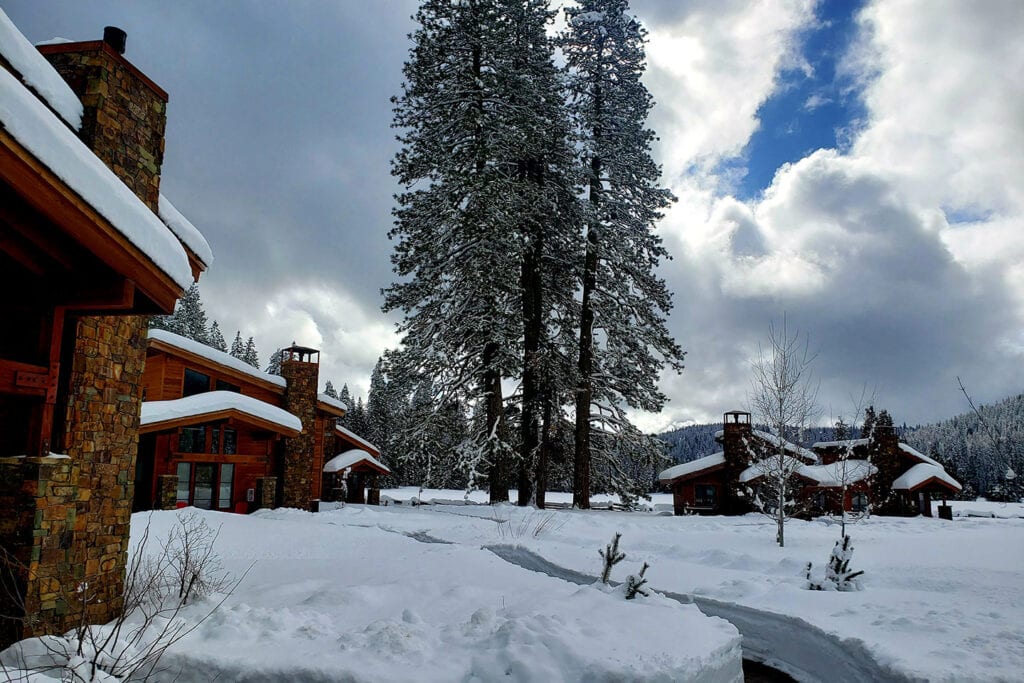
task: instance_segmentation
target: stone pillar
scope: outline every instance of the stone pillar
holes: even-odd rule
[[[75,559],[84,565],[84,575],[97,599],[90,607],[90,622],[103,623],[120,614],[127,556],[141,403],[141,383],[145,360],[146,318],[137,316],[91,317],[79,319],[68,387],[68,403],[65,421],[64,450],[80,467],[78,512],[79,518],[75,533]]]
[[[260,509],[272,509],[276,507],[275,503],[277,484],[277,477],[261,477],[256,479],[255,499],[254,501],[253,510]]]
[[[315,430],[318,384],[318,363],[308,360],[315,351],[306,349],[295,351],[298,347],[284,350],[281,365],[281,374],[287,381],[285,396],[285,409],[302,420],[302,431],[298,436],[285,439],[282,472],[282,506],[308,509],[313,492],[313,477],[322,477],[322,472],[314,472]]]
[[[177,487],[178,479],[177,475],[171,474],[158,475],[157,509],[162,510],[171,510],[176,509],[177,503]]]
[[[77,514],[79,466],[71,459],[64,457],[0,458],[0,508],[14,513],[4,515],[0,521],[0,616],[0,644],[4,646],[23,638],[69,630],[83,609],[88,610],[92,605],[80,603],[76,587],[83,576],[73,540],[75,531],[80,525]]]

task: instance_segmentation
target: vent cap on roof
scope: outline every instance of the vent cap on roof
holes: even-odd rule
[[[124,55],[126,48],[126,41],[127,35],[125,31],[115,26],[105,26],[103,34],[103,42],[109,45],[119,54]]]

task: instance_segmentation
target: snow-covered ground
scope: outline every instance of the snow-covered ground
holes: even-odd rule
[[[647,577],[655,590],[704,596],[704,604],[782,630],[782,640],[799,643],[814,625],[851,651],[870,653],[882,670],[910,679],[942,681],[1016,681],[1024,670],[1024,519],[1006,517],[1023,507],[989,503],[956,503],[955,509],[1004,512],[996,517],[959,517],[952,521],[874,517],[851,526],[854,568],[865,570],[862,592],[814,592],[802,590],[804,565],[812,560],[820,572],[840,531],[837,524],[790,521],[785,549],[776,548],[772,521],[763,517],[682,517],[640,512],[539,510],[511,506],[411,505],[405,502],[381,507],[355,505],[316,514],[286,508],[245,516],[198,512],[212,524],[222,526],[217,548],[228,569],[240,573],[256,562],[227,603],[170,651],[162,663],[183,680],[260,681],[382,681],[739,680],[738,636],[731,624],[699,614],[697,607],[658,597],[626,602],[620,594],[554,578],[516,565],[516,554],[593,576],[601,571],[598,551],[619,531],[626,558],[612,573],[620,581],[648,561]],[[177,512],[158,512],[151,516],[151,534],[159,538],[175,523]],[[423,499],[462,500],[460,491],[424,492]],[[407,501],[417,489],[383,491],[389,499]],[[486,546],[520,546],[504,560]],[[138,536],[148,517],[133,516],[133,536]],[[785,616],[774,621],[756,618],[765,611]],[[202,612],[199,605],[185,615],[193,619]]]

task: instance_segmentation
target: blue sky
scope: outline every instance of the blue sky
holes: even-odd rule
[[[863,4],[862,0],[827,0],[817,8],[816,21],[797,37],[804,63],[785,70],[778,76],[781,84],[761,106],[757,114],[760,126],[739,157],[723,163],[723,171],[746,172],[736,180],[735,195],[744,200],[756,198],[771,182],[777,169],[783,164],[797,161],[816,149],[834,147],[842,149],[850,137],[849,131],[863,121],[865,114],[855,83],[840,72],[838,66],[856,32],[855,16]]]

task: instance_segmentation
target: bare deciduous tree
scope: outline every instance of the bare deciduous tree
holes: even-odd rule
[[[89,606],[98,599],[87,582],[67,577],[59,581],[62,600],[74,610],[75,620],[73,628],[62,636],[44,636],[22,640],[0,654],[0,672],[9,680],[27,680],[32,673],[59,673],[60,679],[80,683],[123,680],[147,680],[160,672],[159,662],[169,648],[200,626],[232,594],[247,572],[235,578],[223,570],[213,547],[220,531],[209,526],[195,511],[178,515],[177,522],[155,554],[146,552],[151,537],[148,523],[136,545],[126,571],[123,613],[105,625],[89,624]],[[191,599],[215,596],[215,601],[187,619],[181,614]],[[2,565],[13,576],[24,570],[9,553],[4,552]]]
[[[757,421],[766,425],[775,437],[774,452],[759,462],[762,494],[755,499],[761,509],[776,520],[778,546],[784,547],[784,535],[785,521],[796,509],[794,494],[799,487],[793,479],[802,464],[799,459],[787,455],[786,442],[798,443],[806,429],[818,415],[817,398],[818,386],[810,369],[817,355],[810,351],[808,336],[796,331],[790,336],[788,332],[787,320],[784,315],[781,329],[770,323],[768,348],[759,345],[758,357],[752,364],[753,375],[749,399],[751,410]]]

